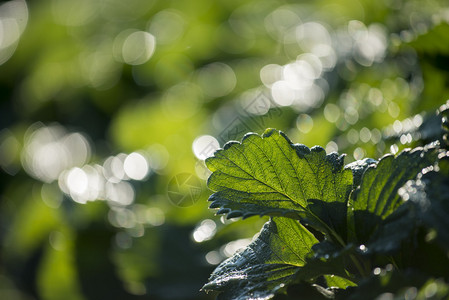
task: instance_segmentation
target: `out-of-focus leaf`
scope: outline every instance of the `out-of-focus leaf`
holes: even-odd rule
[[[441,123],[441,116],[437,114],[433,113],[429,113],[424,115],[420,114],[403,120],[395,124],[400,124],[401,130],[395,130],[394,125],[391,125],[383,129],[384,133],[383,134],[385,140],[395,142],[400,142],[401,135],[402,136],[410,134],[414,142],[418,142],[419,145],[424,145],[433,141],[438,140],[441,136],[442,132]]]
[[[350,286],[356,286],[356,284],[348,279],[333,275],[325,275],[326,282],[329,288],[336,288],[345,289]]]
[[[39,292],[43,295],[45,299],[52,300],[64,299],[71,300],[85,300],[80,292],[80,288],[76,271],[73,253],[73,245],[69,231],[65,230],[64,235],[58,231],[59,236],[57,237],[60,248],[57,250],[48,245],[43,254],[43,258],[39,270],[38,282]],[[53,238],[55,238],[55,233],[53,233]],[[57,280],[58,284],[54,285]]]
[[[397,143],[401,141],[401,137],[410,136],[412,139],[414,146],[423,146],[438,140],[443,140],[447,145],[447,133],[449,130],[449,123],[448,119],[449,115],[449,101],[445,104],[444,104],[435,112],[423,114],[424,113],[418,114],[396,123],[396,128],[393,124],[384,129],[383,135],[385,140],[395,142]],[[399,131],[398,128],[402,128]]]
[[[365,243],[379,225],[381,221],[390,215],[402,202],[400,197],[397,191],[409,180],[414,179],[423,168],[433,164],[436,160],[437,156],[437,152],[435,148],[431,147],[429,148],[417,148],[401,152],[397,157],[390,155],[384,156],[377,165],[371,166],[364,173],[361,183],[360,188],[355,191],[349,214],[354,223],[349,225],[351,229],[350,233],[354,230],[355,235],[359,243]]]
[[[449,36],[446,34],[449,29],[449,23],[443,22],[435,26],[425,33],[417,36],[414,40],[408,43],[419,52],[427,53],[432,54],[449,54],[448,49],[445,45],[449,44]]]
[[[384,296],[387,299],[409,299],[410,295],[414,295],[413,299],[445,299],[449,296],[448,284],[441,279],[429,278],[428,276],[417,271],[409,270],[401,272],[402,271],[393,270],[379,269],[379,274],[371,276],[361,283],[358,287],[349,289],[342,293],[343,294],[335,299],[346,299],[350,300],[361,299],[383,299]],[[417,295],[421,295],[416,298]]]
[[[262,215],[283,216],[305,219],[327,233],[333,231],[342,236],[346,236],[346,204],[352,188],[352,172],[348,169],[343,169],[343,157],[333,153],[327,155],[322,147],[314,147],[310,149],[303,145],[294,144],[280,131],[269,129],[261,136],[254,134],[249,134],[244,137],[241,143],[231,142],[225,145],[224,149],[216,151],[214,156],[206,160],[207,167],[213,172],[208,181],[209,188],[216,192],[209,199],[212,203],[210,208],[220,208],[219,213],[228,213],[228,218],[241,216]]]
[[[236,254],[219,265],[210,277],[209,282],[202,289],[206,291],[217,291],[222,292],[218,299],[270,299],[289,282],[295,280],[295,274],[306,262],[307,257],[311,255],[311,247],[319,241],[303,226],[296,220],[285,218],[274,218],[266,223],[257,239],[252,242],[244,251]]]

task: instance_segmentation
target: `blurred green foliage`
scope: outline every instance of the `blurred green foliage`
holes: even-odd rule
[[[253,218],[235,223],[215,217],[207,208],[208,193],[205,183],[208,173],[203,161],[217,147],[250,131],[261,133],[268,126],[287,132],[293,141],[310,146],[318,144],[330,151],[348,152],[346,162],[372,156],[376,157],[412,146],[416,135],[431,134],[431,130],[420,130],[437,108],[449,98],[449,8],[446,1],[395,0],[295,1],[208,1],[108,0],[92,1],[49,0],[35,1],[14,0],[0,2],[0,241],[0,299],[209,299],[213,297],[199,292],[215,265],[241,247],[246,246],[266,219]]]

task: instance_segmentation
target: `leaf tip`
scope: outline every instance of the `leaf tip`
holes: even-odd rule
[[[227,150],[228,149],[234,145],[237,144],[241,144],[237,141],[229,141],[223,146],[223,150]],[[221,150],[218,150],[214,153],[215,156],[215,153],[216,153]]]
[[[302,158],[306,155],[310,153],[311,151],[308,147],[302,144],[294,144],[293,146],[298,156]]]
[[[221,204],[219,202],[212,200],[214,199],[209,198],[209,201],[213,201],[209,206],[210,209],[215,209],[219,208]]]
[[[225,214],[229,213],[231,210],[229,208],[225,208],[223,207],[219,209],[216,213],[216,215]]]
[[[227,216],[226,215],[226,219],[236,218],[239,217],[243,216],[243,212],[236,210],[238,211],[233,211],[229,212]]]
[[[316,145],[317,146],[313,146],[310,150],[311,152],[322,153],[324,152],[325,154],[325,149],[323,147]]]
[[[263,135],[264,139],[266,137],[270,137],[273,133],[280,132],[273,128],[268,128],[264,131]]]

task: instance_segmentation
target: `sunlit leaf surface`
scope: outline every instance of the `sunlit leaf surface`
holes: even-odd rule
[[[352,174],[350,170],[343,168],[343,157],[334,153],[327,155],[322,147],[315,147],[310,149],[303,145],[295,145],[281,132],[274,130],[267,130],[262,137],[255,134],[246,135],[241,143],[233,142],[226,144],[223,150],[219,150],[210,158],[206,160],[207,167],[213,172],[208,181],[208,187],[217,192],[210,197],[212,208],[220,208],[219,213],[228,213],[228,217],[259,215],[282,215],[297,218],[305,218],[309,221],[320,225],[325,231],[333,230],[341,234],[345,232],[346,213],[346,204],[352,185]]]

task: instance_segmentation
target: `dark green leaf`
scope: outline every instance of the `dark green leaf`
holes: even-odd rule
[[[449,249],[449,235],[447,230],[449,223],[447,216],[449,215],[449,170],[445,167],[449,162],[447,156],[439,161],[440,172],[430,171],[433,167],[424,170],[425,174],[418,175],[419,179],[407,182],[398,192],[406,202],[404,203],[383,221],[376,232],[373,235],[367,244],[370,253],[388,253],[397,250],[403,240],[410,239],[420,226],[424,226],[429,230],[436,230],[437,238],[443,246]]]
[[[412,237],[414,232],[419,224],[417,207],[411,203],[409,202],[403,204],[384,220],[366,244],[369,254],[392,253],[398,249],[403,241]]]
[[[442,166],[441,172],[431,171],[426,173],[421,178],[406,185],[403,197],[416,204],[419,212],[419,217],[423,224],[428,227],[436,230],[436,237],[442,246],[449,250],[449,217],[449,172],[445,166]],[[440,163],[440,165],[449,164],[449,157],[446,156]]]
[[[412,270],[408,270],[402,271],[392,270],[388,266],[387,270],[378,268],[375,274],[364,280],[358,287],[349,289],[336,299],[358,300],[359,299],[446,299],[449,295],[449,285],[440,279],[430,278],[425,274]],[[429,290],[429,285],[431,286]]]
[[[429,148],[418,148],[401,152],[398,156],[388,155],[382,158],[377,165],[369,166],[363,175],[360,187],[354,194],[354,201],[351,202],[349,215],[353,222],[350,226],[349,234],[354,233],[359,243],[365,243],[371,236],[373,232],[383,220],[391,214],[402,202],[401,198],[397,192],[407,181],[415,178],[422,169],[436,162],[437,156],[437,152],[435,148]]]
[[[306,262],[306,258],[311,255],[311,246],[318,242],[310,232],[296,220],[285,218],[275,218],[266,223],[259,235],[245,250],[236,254],[219,265],[210,277],[209,282],[202,289],[206,291],[218,291],[223,293],[218,297],[224,299],[269,299],[278,291],[295,278],[295,274]]]

